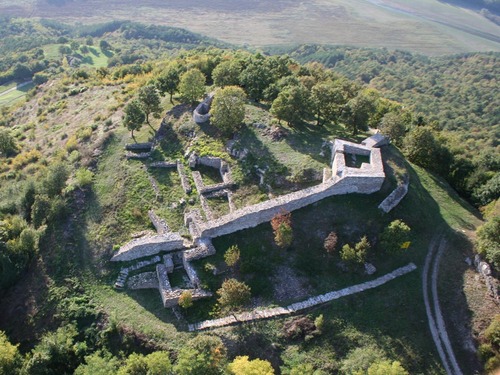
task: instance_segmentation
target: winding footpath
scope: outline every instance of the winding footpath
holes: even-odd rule
[[[448,375],[463,375],[458,364],[451,345],[446,329],[439,302],[437,284],[439,265],[442,255],[447,245],[446,238],[441,230],[434,236],[429,245],[429,249],[425,261],[422,282],[424,301],[430,329],[435,344],[442,363]]]

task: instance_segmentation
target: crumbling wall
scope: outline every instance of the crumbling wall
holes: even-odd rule
[[[378,207],[380,209],[386,213],[390,212],[393,209],[401,202],[408,192],[409,182],[405,182],[404,184],[400,185],[393,191],[382,201]]]
[[[161,235],[147,236],[133,240],[122,246],[119,250],[111,259],[111,261],[128,261],[132,260],[157,254],[163,251],[172,251],[184,248],[184,243],[182,237],[177,233],[166,233]]]

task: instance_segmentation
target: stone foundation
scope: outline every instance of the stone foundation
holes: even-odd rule
[[[111,258],[111,261],[128,261],[157,254],[161,252],[165,252],[183,249],[184,247],[184,242],[182,237],[177,233],[168,233],[159,235],[143,237],[133,240],[121,247],[117,253]]]

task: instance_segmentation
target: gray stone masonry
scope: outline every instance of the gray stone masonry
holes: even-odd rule
[[[149,164],[149,167],[152,168],[177,168],[177,162],[159,161],[157,162],[153,162]]]
[[[211,93],[207,95],[207,96],[195,109],[193,112],[193,119],[196,123],[201,124],[206,122],[209,120],[210,116],[209,110],[215,93]]]
[[[127,152],[125,155],[127,159],[148,159],[151,155],[151,153],[149,152],[139,153]]]
[[[130,277],[127,282],[127,287],[132,290],[145,289],[158,289],[159,287],[158,279],[156,273],[157,272],[145,272]]]
[[[156,272],[159,285],[159,290],[162,301],[165,307],[166,307],[166,303],[172,290],[172,288],[169,281],[167,269],[164,264],[158,264],[156,267]]]
[[[361,142],[361,144],[372,148],[379,148],[390,144],[389,139],[380,133],[377,133],[367,138]]]
[[[111,261],[128,261],[132,260],[157,254],[163,251],[170,251],[179,250],[184,248],[184,242],[182,237],[177,233],[168,233],[154,236],[148,236],[136,239],[129,242],[120,248],[118,252],[111,258]]]
[[[390,212],[393,209],[401,202],[408,192],[409,184],[409,180],[401,185],[397,186],[395,190],[390,193],[378,207],[380,209],[386,213]]]
[[[177,168],[179,176],[181,180],[181,183],[182,187],[186,194],[190,194],[192,190],[192,188],[186,175],[184,165],[179,161],[177,161]]]
[[[127,279],[129,272],[133,272],[145,267],[149,266],[153,264],[157,263],[161,260],[159,256],[156,256],[148,260],[145,260],[138,262],[131,266],[127,267],[122,267],[116,282],[115,283],[115,287],[118,288],[123,288]]]
[[[320,304],[326,303],[342,297],[354,294],[380,286],[396,278],[413,271],[417,268],[415,264],[409,263],[408,265],[397,269],[392,272],[371,281],[345,288],[338,291],[334,291],[321,295],[310,298],[304,301],[295,303],[285,307],[281,307],[266,309],[258,308],[252,311],[235,314],[231,316],[212,320],[208,320],[193,324],[188,325],[189,331],[194,331],[220,327],[242,322],[251,321],[259,319],[264,319],[279,316],[293,314]]]
[[[174,269],[174,264],[173,259],[171,254],[167,254],[163,256],[163,264],[164,264],[166,268],[168,273],[172,273]]]
[[[301,208],[333,195],[353,193],[371,194],[381,189],[385,176],[380,149],[372,148],[346,141],[336,140],[333,144],[333,157],[332,177],[319,185],[288,194],[263,202],[234,211],[215,220],[201,223],[193,223],[198,227],[190,233],[199,233],[200,236],[213,238],[256,226],[262,223],[270,221],[275,215],[284,210],[290,212]],[[365,163],[359,168],[351,168],[346,166],[345,159],[345,153],[370,156],[370,163]]]
[[[150,152],[153,146],[153,143],[149,142],[145,143],[139,143],[127,144],[124,148],[128,151],[145,151]]]
[[[211,209],[208,204],[207,199],[204,195],[200,194],[199,197],[201,206],[205,214],[206,220],[209,221],[215,220],[214,219],[215,217]]]
[[[168,225],[165,220],[164,220],[157,216],[153,210],[148,210],[148,215],[158,234],[165,234],[169,232],[169,228]]]

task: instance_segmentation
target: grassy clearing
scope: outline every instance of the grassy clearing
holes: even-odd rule
[[[15,84],[5,85],[0,89],[0,107],[14,104],[25,98],[28,92],[36,86],[32,83],[28,84],[11,91],[7,92],[6,91],[18,86],[14,83]]]
[[[96,46],[88,46],[88,52],[84,53],[80,49],[77,53],[81,56],[81,66],[88,66],[97,68],[102,67],[107,67],[109,58],[113,56],[113,52],[109,51],[103,51],[100,47]],[[69,45],[61,44],[48,44],[43,47],[45,58],[52,60],[61,60],[62,56],[58,49],[62,46],[66,46],[69,47]]]

